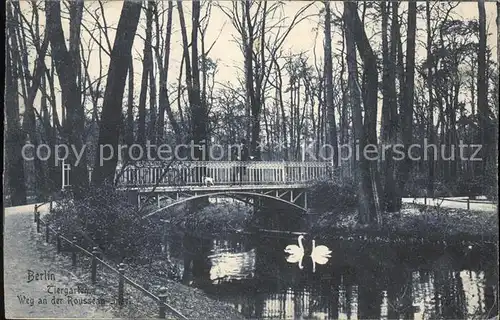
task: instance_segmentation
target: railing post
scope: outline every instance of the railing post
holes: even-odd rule
[[[95,284],[97,279],[97,257],[99,254],[98,248],[97,247],[93,247],[92,253],[91,270],[91,278],[92,284]]]
[[[38,233],[42,232],[40,230],[40,214],[38,211],[36,214],[36,227],[37,233]]]
[[[76,243],[77,239],[75,235],[73,238],[72,255],[72,266],[75,267],[76,267],[77,263],[77,252]]]
[[[166,309],[165,305],[167,296],[167,288],[165,287],[161,287],[159,290],[159,295],[158,293],[159,301],[159,318],[164,319],[166,316]]]
[[[119,276],[118,293],[118,303],[120,308],[123,306],[124,302],[124,280],[125,264],[120,262],[118,270],[120,274]]]
[[[60,233],[61,229],[62,228],[58,227],[56,237],[56,241],[57,253],[59,254],[61,251],[61,242]]]
[[[47,221],[46,220],[45,227],[45,242],[48,243],[49,243],[49,225]]]

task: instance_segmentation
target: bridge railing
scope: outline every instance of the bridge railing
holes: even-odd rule
[[[203,176],[212,178],[214,185],[247,184],[282,184],[305,183],[327,177],[330,171],[328,162],[278,162],[256,161],[243,162],[237,161],[186,161],[173,164],[166,167],[161,162],[153,162],[130,165],[125,168],[117,168],[118,186],[129,187],[168,186],[200,185],[204,183]]]

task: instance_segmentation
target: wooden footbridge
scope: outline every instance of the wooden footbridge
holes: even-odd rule
[[[301,210],[307,210],[307,187],[315,181],[329,177],[331,172],[330,162],[282,162],[260,161],[241,162],[233,161],[185,161],[167,165],[159,162],[138,163],[124,167],[118,166],[116,174],[116,183],[119,188],[134,193],[137,197],[138,205],[147,199],[154,199],[156,205],[162,209],[199,198],[210,197],[230,197],[245,201],[245,199],[261,200],[268,199],[284,203]]]
[[[133,201],[140,205],[147,201],[154,200],[156,206],[163,209],[196,199],[209,197],[229,197],[248,202],[271,200],[283,203],[300,210],[306,211],[308,207],[307,201],[307,187],[316,181],[331,177],[332,169],[330,162],[303,162],[251,161],[247,162],[237,161],[181,161],[173,163],[151,161],[117,166],[115,180],[118,189],[126,191],[134,197]],[[63,164],[62,183],[63,188],[70,186],[70,168],[69,164]],[[89,180],[91,180],[91,170],[89,170]]]

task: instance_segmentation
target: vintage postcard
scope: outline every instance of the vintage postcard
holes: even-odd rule
[[[310,1],[22,0],[6,0],[3,201],[4,318],[11,319],[113,319],[498,319],[499,242],[498,207],[499,48],[500,2]]]

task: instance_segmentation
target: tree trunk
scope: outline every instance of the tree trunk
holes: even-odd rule
[[[148,43],[149,47],[148,71],[149,75],[149,98],[150,96],[148,131],[147,136],[150,141],[154,146],[156,143],[156,121],[157,117],[156,108],[157,102],[156,81],[154,73],[154,64],[153,59],[152,52],[151,48],[153,47],[152,36],[152,26],[150,32],[151,34],[151,41]],[[150,24],[152,25],[153,15],[155,8],[156,4],[154,0],[148,0],[147,15],[150,20],[151,20]],[[155,48],[159,46],[159,34],[156,34],[156,44]]]
[[[184,49],[184,60],[186,71],[186,82],[191,115],[191,136],[195,144],[200,145],[206,143],[206,113],[201,103],[201,98],[200,83],[198,63],[198,33],[200,10],[200,3],[196,1],[192,3],[192,22],[191,41],[192,57],[190,58],[186,24],[185,21],[182,6],[182,2],[178,0],[177,4],[181,29],[182,38]],[[203,153],[201,148],[194,149],[194,160],[201,160],[206,159],[206,153]],[[200,176],[195,179],[199,180]]]
[[[134,115],[133,111],[134,107],[134,76],[133,59],[131,54],[129,58],[128,71],[128,90],[127,113],[127,122],[125,136],[125,140],[129,148],[133,144],[134,140]]]
[[[338,146],[337,131],[335,117],[335,111],[333,101],[333,77],[331,37],[331,17],[329,1],[325,1],[325,44],[324,48],[325,66],[325,78],[326,106],[328,122],[328,139],[327,143],[331,144],[333,150],[332,154],[334,167],[338,167]]]
[[[25,110],[22,127],[24,132],[28,134],[29,142],[34,145],[35,150],[38,146],[39,142],[37,131],[34,103],[35,98],[43,77],[45,65],[43,61],[44,60],[49,42],[47,36],[44,37],[41,45],[39,39],[34,40],[35,48],[37,52],[37,58],[34,64],[33,76],[31,76],[28,60],[27,39],[23,27],[12,29],[14,37],[11,38],[11,47],[16,48],[11,51],[12,57],[11,63],[15,65],[17,62],[18,68],[18,74],[21,81],[22,89],[22,94]],[[47,191],[43,165],[39,157],[34,157],[34,184],[33,188],[38,201],[44,200]],[[20,26],[22,23],[21,15],[22,15],[19,3],[13,3],[14,9],[14,18],[11,11],[6,12],[10,21],[16,21]],[[47,123],[42,123],[50,132],[50,121],[47,128]],[[35,27],[38,33],[38,19],[35,19],[36,23]],[[15,36],[17,33],[17,40]]]
[[[401,106],[402,112],[402,121],[401,125],[402,129],[402,138],[405,149],[405,157],[401,164],[401,171],[399,175],[398,187],[401,192],[405,192],[405,186],[409,176],[412,166],[412,161],[408,155],[408,151],[413,139],[413,132],[414,88],[415,58],[416,22],[416,16],[417,10],[415,1],[410,1],[408,4],[408,20],[406,62],[404,84],[403,105]]]
[[[63,127],[68,146],[74,146],[76,150],[81,151],[84,143],[83,138],[85,123],[84,108],[81,99],[81,92],[79,82],[80,60],[79,51],[80,31],[79,27],[74,27],[70,28],[70,47],[69,51],[67,50],[61,20],[61,13],[60,2],[54,1],[50,1],[46,3],[46,18],[49,38],[52,51],[52,57],[59,79],[59,83],[61,87],[62,109],[67,111],[66,119],[64,119]],[[83,157],[77,166],[73,166],[71,178],[70,182],[74,189],[76,195],[81,194],[88,181],[88,177],[85,157]],[[81,24],[83,6],[83,2],[72,3],[70,18],[72,23]],[[71,151],[68,158],[70,163],[76,165],[76,159]]]
[[[162,139],[165,131],[164,118],[164,113],[166,112],[169,121],[175,134],[177,142],[180,143],[181,135],[181,131],[178,123],[173,114],[170,104],[167,87],[168,81],[168,73],[170,58],[172,26],[173,10],[173,1],[169,1],[167,12],[167,23],[164,50],[164,58],[160,72],[160,80],[159,103],[158,132],[158,137]]]
[[[152,43],[152,21],[153,13],[149,3],[152,1],[148,1],[148,6],[146,10],[146,33],[144,42],[143,57],[142,69],[142,73],[138,111],[139,117],[137,141],[138,144],[144,146],[146,142],[146,105],[148,86],[148,82],[149,76],[152,71],[150,68],[152,63],[152,53],[151,49]]]
[[[433,63],[432,48],[431,21],[430,3],[428,1],[426,4],[426,15],[427,37],[427,76],[428,104],[429,102],[428,111],[428,136],[430,146],[435,143],[434,116],[434,97],[432,89],[433,77],[432,67]],[[427,196],[432,197],[434,196],[434,181],[435,161],[433,152],[429,152],[427,161],[428,167],[428,173]]]
[[[477,89],[477,106],[479,121],[480,139],[479,143],[483,146],[480,153],[482,160],[478,162],[479,167],[478,170],[482,176],[486,175],[486,166],[488,154],[487,150],[489,146],[488,131],[488,99],[487,92],[488,92],[486,71],[487,67],[486,46],[487,39],[486,38],[486,16],[484,0],[478,0],[479,18],[479,37],[478,62]]]
[[[387,10],[385,1],[381,2],[382,16],[383,76],[383,80],[382,87],[383,91],[382,130],[382,145],[394,146],[397,141],[398,118],[397,113],[396,70],[396,54],[397,34],[394,28],[398,25],[394,22],[398,17],[397,5],[392,7],[392,16],[390,50],[387,39],[388,33],[388,22],[389,10]],[[394,212],[399,210],[399,206],[398,195],[396,190],[394,162],[392,149],[383,150],[385,159],[383,160],[385,177],[383,207],[386,212]]]
[[[101,184],[105,182],[113,183],[118,158],[117,157],[118,148],[119,130],[121,119],[122,102],[127,75],[128,67],[130,63],[132,46],[138,24],[142,6],[140,2],[130,1],[124,1],[117,29],[108,71],[107,83],[105,92],[101,119],[99,131],[98,150],[105,145],[109,145],[114,152],[110,157],[109,148],[103,148],[103,154],[97,153],[96,160],[92,177],[94,184]]]
[[[355,140],[359,142],[359,150],[363,150],[366,144],[365,129],[363,125],[361,92],[358,81],[355,41],[355,34],[354,30],[360,26],[356,25],[357,7],[356,3],[348,2],[344,2],[344,14],[345,30],[346,48],[348,71],[348,77],[350,92],[350,103],[352,108],[353,118],[353,125],[355,128]],[[359,156],[360,160],[356,162],[358,174],[357,176],[359,209],[358,207],[360,224],[369,224],[376,221],[376,210],[373,195],[371,188],[371,180],[370,165],[362,155]]]
[[[13,27],[9,27],[7,32],[5,76],[5,124],[5,147],[6,155],[4,165],[6,169],[10,198],[10,205],[15,206],[26,204],[26,192],[24,166],[24,161],[21,151],[24,144],[24,135],[21,130],[19,120],[19,110],[18,83],[17,79],[18,75],[18,71],[13,59],[12,51],[18,49],[12,47],[12,42],[9,44],[9,36],[12,40],[15,36]],[[10,3],[7,3],[7,12],[11,13]],[[13,26],[15,22],[9,19],[11,24]]]
[[[369,41],[357,12],[353,6],[354,30],[354,38],[363,62],[364,75],[366,83],[363,100],[365,114],[364,123],[364,143],[373,147],[378,145],[376,129],[377,118],[378,92],[378,79],[377,60],[370,45]],[[367,169],[364,179],[367,179],[365,188],[373,199],[374,211],[371,212],[373,219],[380,223],[381,221],[381,215],[382,197],[379,196],[381,189],[380,177],[377,166],[377,158],[368,160],[368,156],[361,156],[366,163]]]

